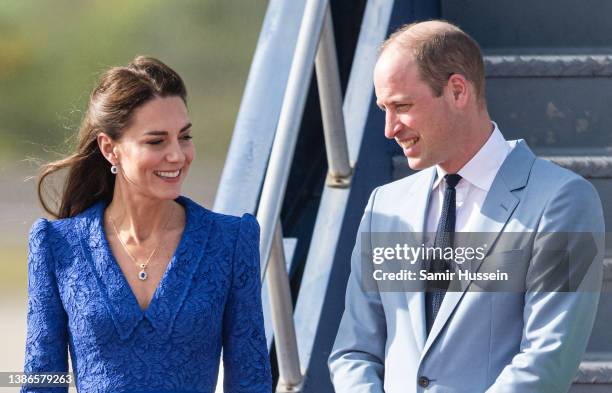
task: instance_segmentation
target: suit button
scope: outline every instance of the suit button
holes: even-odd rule
[[[418,382],[419,386],[423,387],[424,388],[428,387],[430,383],[430,381],[427,377],[423,376],[421,376],[420,378],[419,376]]]

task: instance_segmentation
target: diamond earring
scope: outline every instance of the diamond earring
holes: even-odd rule
[[[118,172],[118,167],[116,165],[112,165],[110,169],[110,170],[112,174],[117,174]]]

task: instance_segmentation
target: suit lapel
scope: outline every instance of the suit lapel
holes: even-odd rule
[[[532,165],[535,160],[535,156],[527,146],[523,140],[513,142],[515,146],[501,166],[485,199],[479,215],[470,229],[472,233],[480,233],[478,240],[472,235],[468,235],[468,245],[477,242],[482,243],[482,234],[487,235],[487,253],[493,246],[520,201],[512,192],[522,188],[527,184]],[[451,286],[445,296],[425,344],[423,355],[427,352],[448,321],[470,284],[468,280],[457,281],[451,282]],[[470,271],[477,272],[482,264],[482,260],[471,266]]]

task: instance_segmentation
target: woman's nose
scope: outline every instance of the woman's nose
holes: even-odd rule
[[[185,156],[185,155],[178,141],[172,143],[167,153],[166,158],[169,162],[180,162],[184,160]]]

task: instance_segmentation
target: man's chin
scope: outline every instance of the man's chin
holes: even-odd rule
[[[411,169],[415,171],[425,169],[431,166],[432,165],[427,165],[424,161],[418,158],[407,157],[407,161],[410,168]]]

